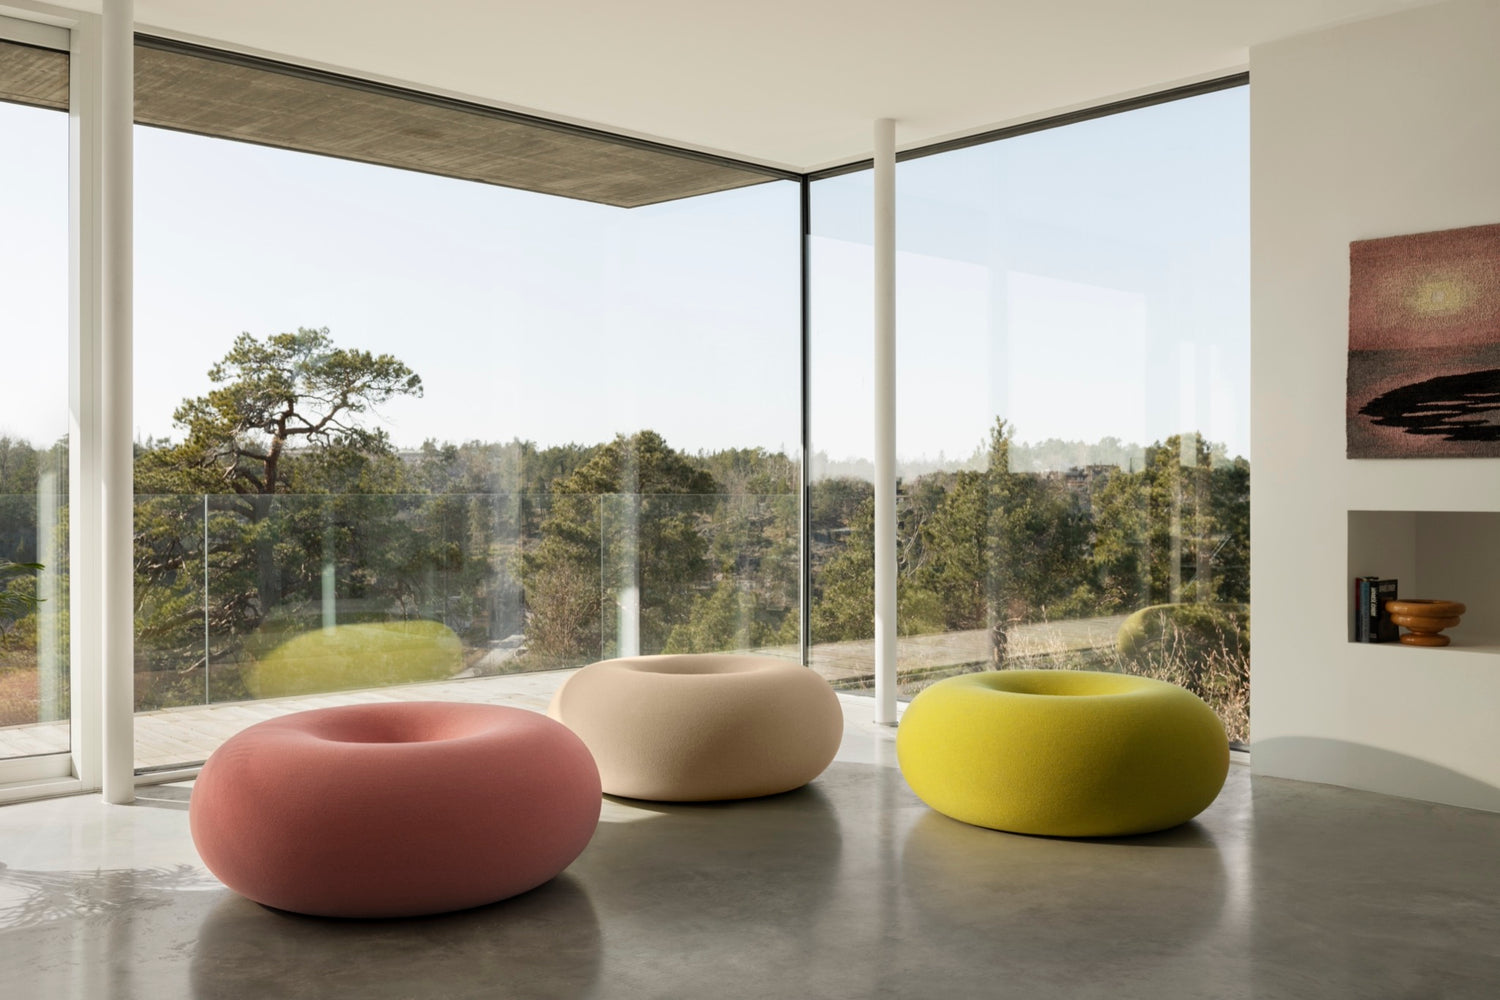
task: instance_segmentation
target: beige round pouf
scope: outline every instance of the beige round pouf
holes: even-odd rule
[[[792,790],[812,780],[831,763],[842,738],[843,715],[836,695],[826,681],[810,669],[779,658],[733,654],[680,654],[613,659],[588,665],[569,678],[553,697],[548,714],[577,733],[598,763],[604,792],[616,796],[665,801],[702,801],[757,797]]]

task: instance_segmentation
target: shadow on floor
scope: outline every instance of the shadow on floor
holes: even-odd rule
[[[1347,786],[1431,801],[1441,801],[1468,808],[1500,813],[1500,787],[1432,762],[1360,743],[1315,737],[1277,737],[1254,741],[1252,751],[1257,771],[1308,781],[1324,780]]]
[[[592,994],[601,966],[601,931],[591,901],[577,879],[566,874],[534,890],[490,906],[436,917],[365,921],[308,917],[272,910],[232,894],[219,903],[202,923],[192,955],[190,977],[194,1000],[232,1000],[276,997],[284,1000],[438,996],[459,998],[532,997],[542,1000],[567,1000]]]

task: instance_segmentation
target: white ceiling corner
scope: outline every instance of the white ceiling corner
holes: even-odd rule
[[[453,0],[136,0],[136,20],[144,29],[428,90],[803,172],[870,156],[873,119],[896,118],[898,147],[910,147],[1238,71],[1246,65],[1250,46],[1337,23],[1421,5],[1431,0],[1152,0],[1127,4],[1112,0],[924,0],[764,0],[755,4],[704,3],[700,0],[560,0],[554,3]],[[64,6],[98,10],[99,0],[64,1]]]

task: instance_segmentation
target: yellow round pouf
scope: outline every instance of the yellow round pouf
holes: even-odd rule
[[[1017,833],[1073,837],[1129,835],[1164,829],[1192,819],[1215,799],[1228,773],[1228,742],[1221,721],[1203,701],[1183,688],[1161,681],[1119,674],[1061,670],[1016,670],[970,674],[942,680],[917,695],[901,718],[896,740],[901,771],[914,792],[934,810],[967,823]]]

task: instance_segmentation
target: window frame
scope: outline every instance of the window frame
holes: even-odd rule
[[[104,608],[106,586],[99,558],[105,514],[103,435],[104,359],[101,195],[105,181],[99,157],[102,140],[101,86],[102,16],[55,8],[29,0],[15,0],[0,17],[0,38],[68,52],[70,86],[69,129],[70,359],[69,382],[70,560],[70,610],[71,748],[68,752],[0,761],[0,802],[99,790],[104,772],[104,647],[96,627]],[[801,423],[800,561],[800,647],[804,666],[810,655],[811,573],[809,503],[812,481],[810,408],[811,184],[822,179],[873,168],[873,160],[865,159],[803,174],[771,170],[757,164],[740,164],[796,181],[800,185]],[[1249,84],[1249,73],[1242,72],[903,151],[895,158],[900,161],[996,141]],[[196,768],[164,776],[136,774],[137,783],[191,777]],[[300,69],[287,59],[291,72]]]
[[[99,589],[89,558],[98,545],[97,446],[98,305],[98,223],[97,15],[56,16],[50,8],[26,8],[0,17],[0,39],[68,53],[69,65],[68,152],[69,171],[69,370],[66,374],[69,400],[69,530],[70,590],[70,750],[63,752],[0,760],[0,802],[96,790],[99,784],[99,648],[94,629],[83,627],[97,616]]]

